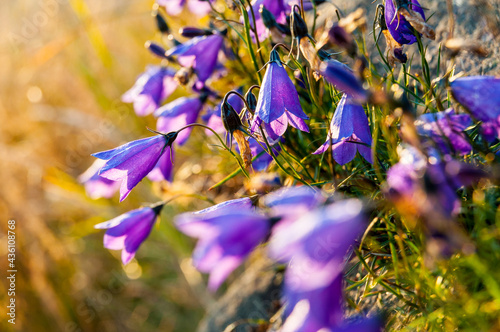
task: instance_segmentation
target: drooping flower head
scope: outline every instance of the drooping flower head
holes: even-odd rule
[[[169,15],[177,16],[181,13],[186,3],[190,12],[198,16],[204,16],[208,14],[211,10],[210,4],[207,1],[214,2],[214,0],[157,0],[158,4],[165,7],[166,10]]]
[[[454,109],[449,109],[443,112],[423,114],[415,121],[415,125],[419,134],[433,141],[442,153],[447,154],[454,152],[464,155],[469,153],[472,149],[470,144],[465,135],[464,130],[472,124],[472,120],[468,114],[455,114]]]
[[[163,106],[155,111],[154,116],[158,118],[157,123],[157,130],[161,132],[169,132],[178,130],[189,124],[195,123],[206,99],[206,96],[189,97],[181,97]],[[192,128],[187,128],[179,133],[176,140],[177,144],[182,145],[187,141],[192,130]]]
[[[121,181],[120,194],[120,201],[123,201],[134,187],[154,168],[162,154],[169,153],[172,144],[177,136],[176,132],[163,135],[158,135],[130,142],[114,149],[93,154],[94,157],[107,161],[99,172],[99,175],[108,179],[115,181]]]
[[[175,218],[176,227],[182,232],[188,235],[199,239],[193,254],[193,263],[198,270],[210,274],[208,285],[209,289],[216,290],[234,269],[238,267],[243,261],[267,235],[269,230],[269,223],[267,218],[254,210],[249,197],[225,202],[195,213],[187,213],[179,215]]]
[[[184,67],[192,68],[196,74],[200,82],[205,82],[212,74],[217,65],[218,54],[222,47],[224,37],[218,33],[207,36],[200,36],[193,38],[186,42],[178,46],[167,51],[165,56],[177,56],[177,60],[180,65]]]
[[[285,187],[281,189],[265,195],[262,199],[264,203],[270,210],[270,215],[273,217],[277,217],[294,221],[304,214],[312,210],[317,207],[325,201],[325,199],[320,191],[307,186],[296,186],[292,187]]]
[[[348,249],[364,229],[365,222],[360,201],[353,199],[338,202],[328,206],[311,211],[279,231],[273,233],[270,239],[269,248],[270,256],[280,261],[289,263],[285,273],[284,298],[286,302],[285,316],[291,315],[295,307],[301,303],[307,303],[310,309],[300,325],[295,327],[294,331],[317,331],[323,328],[330,328],[340,325],[342,318],[342,277],[344,257]]]
[[[454,97],[457,101],[468,109],[475,118],[483,121],[482,128],[484,134],[489,141],[495,138],[500,138],[500,78],[489,76],[473,76],[467,77],[459,78],[450,83],[451,90]]]
[[[476,167],[455,161],[448,156],[442,159],[437,153],[430,151],[431,155],[427,158],[414,148],[397,148],[400,158],[399,162],[391,167],[387,173],[387,195],[405,213],[414,215],[434,216],[438,215],[445,219],[458,214],[461,204],[456,192],[462,185],[469,185],[480,178],[485,176],[485,173]]]
[[[139,247],[149,235],[164,204],[159,204],[151,207],[143,207],[126,213],[108,221],[94,226],[97,229],[107,229],[104,238],[104,247],[113,250],[122,250],[121,256],[123,264],[127,264],[131,261]]]
[[[252,125],[252,131],[257,131],[259,126],[262,124],[270,138],[275,140],[284,134],[289,124],[294,127],[302,131],[309,132],[309,129],[304,120],[309,119],[302,109],[297,92],[282,63],[277,51],[273,50],[271,53],[269,64],[265,74],[263,80],[259,93],[258,101]]]
[[[361,82],[346,65],[338,61],[332,59],[323,62],[320,67],[320,71],[327,81],[334,85],[339,90],[343,92],[359,102],[359,103],[363,103],[367,101],[369,97],[369,91],[364,88]]]
[[[404,10],[412,10],[413,15],[420,15],[420,17],[425,23],[425,13],[417,0],[385,0],[385,19],[387,27],[394,40],[401,44],[414,44],[417,40],[415,34],[416,30],[405,18],[400,11]]]
[[[326,142],[312,154],[321,154],[328,150],[329,146],[332,145],[333,158],[341,165],[348,163],[355,157],[357,150],[368,162],[372,163],[371,151],[370,147],[372,142],[371,134],[367,117],[362,106],[354,102],[351,97],[344,94],[336,109],[330,125],[330,130]]]
[[[116,193],[120,186],[120,183],[106,178],[102,177],[98,174],[100,169],[107,163],[103,160],[97,159],[84,173],[80,175],[78,179],[80,183],[84,184],[85,189],[88,196],[93,199],[104,198],[110,198]]]
[[[167,98],[174,92],[178,85],[174,78],[175,71],[169,68],[157,66],[148,66],[145,72],[140,75],[133,87],[122,96],[122,101],[125,102],[134,104],[134,109],[137,115],[141,116],[145,116],[155,111],[163,102]]]

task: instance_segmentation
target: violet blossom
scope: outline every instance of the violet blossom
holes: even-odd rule
[[[163,106],[155,111],[154,116],[158,118],[157,123],[157,130],[161,132],[169,132],[178,130],[185,126],[196,122],[197,118],[203,107],[206,97],[203,96],[199,97],[181,97]],[[176,141],[179,145],[183,145],[187,140],[193,128],[187,128],[179,133]]]
[[[483,122],[482,126],[482,131],[486,138],[490,141],[496,138],[500,138],[500,78],[489,76],[471,76],[456,79],[450,83],[451,91],[455,99],[469,110],[474,117]]]
[[[204,16],[208,14],[211,10],[210,4],[207,1],[214,2],[214,0],[155,0],[159,5],[164,6],[168,14],[175,16],[179,15],[182,11],[186,3],[190,12],[198,16]]]
[[[133,103],[136,114],[140,116],[145,116],[155,111],[176,89],[178,85],[174,78],[175,73],[176,72],[169,68],[157,66],[148,66],[145,72],[139,76],[133,87],[122,96],[122,102]]]
[[[398,0],[385,0],[385,19],[387,27],[390,33],[396,42],[397,41],[400,45],[406,44],[410,45],[414,43],[418,40],[415,35],[416,30],[412,26],[405,18],[402,14],[398,12],[399,6],[396,6],[394,2],[398,2]],[[406,0],[402,2],[408,2],[407,6],[411,6],[414,14],[420,15],[423,21],[425,21],[425,16],[424,12],[422,8],[417,0]]]
[[[470,116],[466,114],[455,114],[454,109],[449,109],[443,112],[431,113],[420,115],[415,122],[415,125],[419,134],[433,141],[437,146],[441,152],[447,154],[451,152],[456,152],[462,155],[470,153],[472,148],[464,132],[472,123]]]
[[[149,235],[164,204],[162,204],[151,207],[144,207],[130,211],[106,222],[95,225],[94,228],[99,229],[107,229],[104,238],[104,247],[113,250],[122,250],[121,257],[123,264],[128,264],[133,258],[139,247]]]
[[[194,213],[186,213],[179,215],[175,218],[176,227],[182,232],[189,236],[198,238],[198,242],[193,254],[193,265],[202,272],[210,273],[208,288],[214,291],[221,285],[231,272],[239,266],[243,261],[266,237],[270,227],[268,218],[254,211],[250,197],[236,200],[228,201]]]
[[[273,232],[269,244],[270,256],[280,261],[289,263],[285,273],[284,290],[284,298],[286,302],[285,316],[288,316],[285,326],[293,323],[294,327],[291,331],[314,332],[324,328],[330,328],[340,326],[342,319],[342,282],[344,257],[349,248],[364,229],[365,219],[363,215],[361,201],[354,199],[350,199],[311,211],[278,232]],[[300,320],[295,316],[304,310],[295,311],[297,305],[308,307],[307,313]],[[292,318],[292,322],[287,321]]]
[[[330,130],[326,142],[312,154],[321,154],[327,151],[330,145],[332,145],[333,158],[341,165],[348,163],[355,157],[357,151],[370,163],[372,163],[371,151],[370,147],[372,142],[371,134],[367,117],[362,106],[354,102],[351,97],[344,94],[336,109],[330,125]]]
[[[251,128],[253,132],[257,131],[260,125],[263,125],[268,135],[272,140],[276,140],[284,134],[289,124],[294,127],[302,131],[309,132],[309,129],[304,120],[309,119],[302,109],[297,92],[293,83],[287,73],[276,50],[271,51],[270,60],[260,88],[259,95],[254,117]]]
[[[367,101],[370,95],[369,91],[364,88],[361,81],[357,78],[347,65],[333,59],[329,60],[323,61],[320,67],[320,72],[322,76],[339,90],[343,92],[359,102],[359,103],[363,103]]]
[[[156,182],[165,181],[172,182],[173,178],[173,173],[174,151],[171,146],[167,146],[165,151],[159,159],[157,163],[147,176],[151,181]]]
[[[107,161],[100,171],[98,175],[114,181],[121,181],[120,194],[120,201],[123,201],[134,187],[154,168],[162,154],[169,153],[171,146],[178,133],[170,133],[163,135],[158,135],[130,142],[114,149],[92,154],[94,157]]]
[[[177,61],[181,66],[193,69],[197,76],[200,82],[205,82],[212,74],[216,68],[219,52],[222,48],[224,39],[222,35],[218,34],[214,34],[212,35],[195,37],[184,43],[167,51],[165,56],[177,56]]]
[[[88,196],[93,199],[104,198],[110,198],[116,193],[120,186],[120,183],[103,177],[98,174],[100,169],[104,166],[106,162],[98,158],[84,173],[80,175],[78,179],[80,183],[84,184],[85,189]]]

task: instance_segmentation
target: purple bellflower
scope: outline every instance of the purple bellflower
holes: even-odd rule
[[[309,129],[304,120],[309,119],[302,109],[297,92],[293,83],[287,73],[276,50],[272,50],[271,54],[269,64],[263,79],[251,128],[253,132],[257,131],[260,125],[263,124],[266,131],[272,140],[275,140],[284,134],[287,128],[288,124],[302,131],[309,132]]]
[[[394,2],[398,2],[398,0],[385,0],[385,19],[387,27],[390,33],[396,42],[397,41],[400,45],[406,44],[410,45],[414,43],[418,40],[415,35],[416,30],[412,26],[405,18],[405,17],[398,12],[397,7]],[[421,16],[422,20],[425,21],[425,16],[424,12],[422,8],[417,0],[405,0],[402,2],[408,2],[407,6],[411,6],[414,13]]]
[[[350,96],[360,103],[363,103],[367,101],[369,97],[369,91],[364,88],[363,87],[362,83],[345,64],[335,60],[327,60],[322,63],[319,70],[326,80],[335,86],[339,90]]]
[[[165,181],[172,182],[173,178],[173,169],[174,155],[174,151],[171,147],[167,147],[168,151],[165,152],[159,159],[155,166],[147,176],[150,181],[156,182]]]
[[[284,296],[286,302],[285,316],[294,319],[291,315],[297,306],[306,303],[310,309],[300,324],[295,324],[293,331],[311,332],[326,328],[339,326],[342,320],[342,282],[344,257],[349,248],[365,228],[365,220],[362,210],[362,203],[358,200],[352,199],[338,202],[328,206],[314,210],[306,214],[279,232],[274,232],[270,238],[269,249],[271,257],[283,262],[289,262],[285,275]]]
[[[104,198],[111,198],[118,190],[121,183],[99,176],[99,170],[107,163],[103,160],[97,159],[90,167],[87,171],[80,175],[78,179],[80,183],[84,184],[85,189],[88,196],[93,199]]]
[[[167,51],[165,56],[178,56],[177,60],[181,66],[185,67],[192,68],[196,74],[200,82],[205,82],[212,74],[216,68],[217,65],[218,55],[222,47],[224,38],[219,34],[214,34],[212,35],[195,37],[184,43]]]
[[[233,270],[237,268],[250,253],[266,238],[270,226],[267,218],[255,211],[249,198],[243,198],[222,203],[198,212],[181,214],[175,218],[176,225],[179,230],[189,236],[199,239],[193,254],[193,264],[198,270],[210,274],[208,285],[210,290],[215,291]]]
[[[205,97],[181,97],[157,109],[154,114],[158,118],[157,125],[157,130],[161,132],[169,132],[178,130],[189,124],[195,123],[203,107]],[[191,132],[192,128],[187,128],[179,133],[176,141],[179,145],[183,145],[187,140]]]
[[[130,142],[114,149],[92,154],[94,157],[107,161],[100,171],[98,175],[114,181],[121,181],[120,194],[120,201],[123,201],[134,187],[154,168],[161,156],[165,153],[170,153],[171,146],[178,133],[170,133],[163,135],[158,135]]]
[[[136,114],[140,116],[145,116],[155,111],[163,102],[167,98],[176,90],[178,84],[174,78],[175,72],[171,69],[158,66],[148,66],[145,72],[140,75],[133,87],[122,96],[122,102],[133,103]]]
[[[270,213],[272,217],[280,217],[288,223],[290,221],[294,221],[304,214],[312,210],[317,207],[325,201],[325,199],[320,191],[307,186],[295,186],[293,187],[285,187],[274,192],[268,194],[263,197],[263,201],[266,206],[270,208]]]
[[[397,149],[400,156],[400,161],[389,169],[387,173],[387,185],[389,198],[393,200],[398,205],[415,209],[414,214],[419,213],[427,214],[432,213],[439,213],[440,215],[449,217],[458,213],[460,206],[460,202],[456,194],[456,190],[462,185],[458,177],[459,169],[452,163],[450,168],[442,161],[438,159],[439,155],[429,157],[432,162],[427,161],[425,156],[412,147],[405,149]],[[452,169],[454,174],[449,173]]]
[[[95,225],[95,229],[107,229],[104,238],[104,247],[113,250],[122,250],[121,257],[123,264],[128,264],[133,258],[139,247],[149,235],[164,204],[162,204],[151,207],[144,207],[130,211],[106,222]]]
[[[419,134],[433,141],[442,153],[447,154],[451,152],[456,152],[462,155],[470,153],[472,148],[463,131],[472,124],[472,120],[468,114],[455,114],[454,109],[449,109],[443,112],[423,114],[415,121],[415,125]],[[451,147],[454,151],[449,151]]]
[[[209,5],[208,1],[214,2],[214,0],[157,0],[156,2],[160,5],[165,7],[166,10],[169,15],[177,16],[181,13],[186,3],[190,12],[198,16],[204,16],[208,14],[211,10],[210,3]]]
[[[372,163],[371,150],[370,148],[372,141],[368,120],[362,106],[354,102],[351,98],[344,94],[338,105],[330,125],[330,131],[327,139],[325,143],[312,154],[321,154],[328,150],[331,143],[333,158],[341,165],[348,163],[355,157],[357,150],[368,162]]]
[[[454,97],[457,101],[468,109],[474,117],[483,122],[482,127],[483,133],[487,139],[491,141],[495,138],[500,138],[500,78],[491,76],[472,76],[457,79],[450,83],[451,90]]]

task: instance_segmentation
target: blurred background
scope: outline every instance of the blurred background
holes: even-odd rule
[[[198,153],[196,139],[178,152],[176,176],[180,181],[169,188],[155,187],[145,179],[122,204],[118,204],[118,198],[90,200],[76,178],[95,161],[89,154],[115,147],[126,142],[151,135],[144,127],[155,125],[152,118],[138,118],[130,105],[121,103],[120,96],[130,88],[148,63],[160,64],[143,46],[146,40],[161,40],[150,12],[154,1],[46,0],[1,1],[0,8],[1,46],[0,51],[0,266],[2,278],[0,296],[0,331],[193,331],[211,299],[205,295],[204,280],[192,269],[188,257],[193,244],[175,233],[168,219],[175,214],[174,207],[167,207],[164,219],[139,250],[136,260],[124,267],[119,260],[120,251],[112,252],[102,247],[103,231],[95,230],[92,226],[138,207],[144,203],[156,202],[158,191],[183,192],[199,192],[204,185],[200,174],[211,169],[211,163],[183,162],[186,156]],[[16,220],[16,326],[7,322],[7,223],[10,218]],[[208,203],[201,201],[195,207],[207,207]],[[190,178],[189,187],[181,181]]]

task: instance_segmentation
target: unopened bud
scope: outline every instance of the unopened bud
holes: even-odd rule
[[[191,38],[199,36],[206,36],[211,35],[214,33],[210,30],[197,28],[195,27],[184,27],[180,29],[179,32],[182,36],[189,38]]]
[[[157,9],[155,12],[154,10],[152,14],[155,18],[157,27],[160,32],[164,34],[170,34],[170,29],[165,19],[160,13]]]
[[[308,30],[307,25],[300,15],[297,11],[293,10],[290,16],[291,18],[291,25],[294,37],[300,40],[301,39],[308,36]]]
[[[269,29],[270,29],[276,26],[277,23],[274,15],[268,10],[266,8],[264,5],[261,5],[259,11],[260,14],[265,27]]]
[[[145,44],[145,46],[150,52],[159,57],[162,58],[168,59],[169,58],[165,55],[166,51],[164,48],[156,43],[149,41],[148,40]]]

